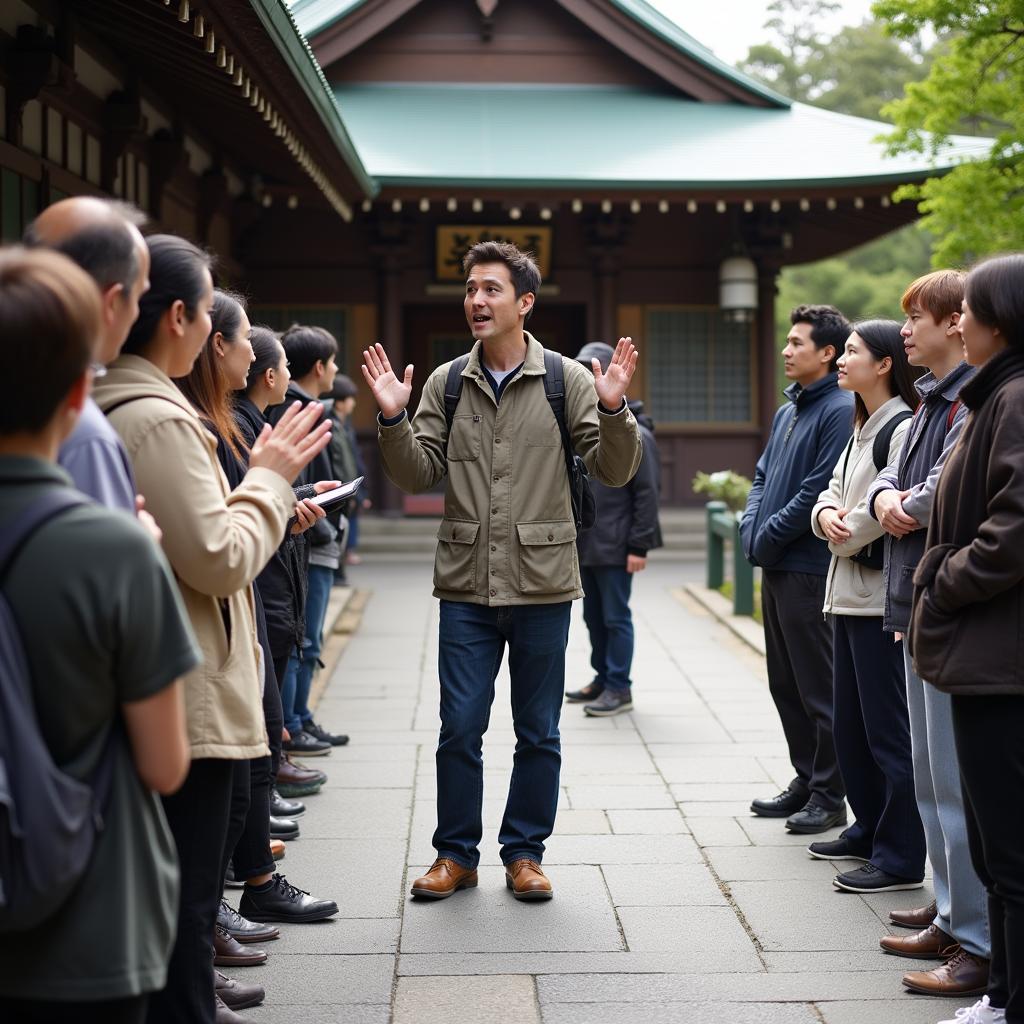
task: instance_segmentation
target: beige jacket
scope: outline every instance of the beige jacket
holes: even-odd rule
[[[528,352],[522,369],[508,382],[498,406],[480,365],[480,342],[475,344],[463,374],[465,385],[448,439],[444,405],[444,390],[450,362],[437,368],[427,380],[414,419],[378,428],[384,471],[395,484],[411,494],[429,490],[447,475],[444,518],[439,530],[434,573],[434,595],[444,599],[497,606],[562,602],[583,596],[566,466],[559,429],[545,394],[543,345],[527,333]],[[575,450],[584,460],[590,474],[609,486],[625,486],[635,473],[643,452],[637,421],[627,407],[611,415],[599,411],[592,373],[574,360],[563,358],[566,422]]]
[[[240,760],[268,754],[262,708],[262,679],[251,584],[281,541],[294,500],[290,483],[277,473],[261,468],[251,468],[240,486],[231,492],[216,455],[216,441],[173,382],[149,361],[135,355],[122,355],[95,386],[94,396],[125,443],[146,506],[163,530],[163,547],[173,569],[203,655],[203,664],[185,678],[188,728],[192,757]]]
[[[819,513],[826,508],[846,508],[851,510],[844,521],[852,536],[841,545],[828,543],[832,557],[827,577],[824,612],[841,615],[882,617],[884,610],[883,571],[869,568],[851,560],[850,556],[883,535],[883,529],[867,510],[867,491],[878,475],[873,458],[873,442],[877,433],[892,416],[910,409],[898,395],[885,403],[853,435],[851,448],[845,449],[836,466],[829,487],[821,493],[811,513],[811,527],[817,538],[826,539],[818,520]],[[895,465],[911,422],[908,418],[896,427],[890,442],[887,466]]]

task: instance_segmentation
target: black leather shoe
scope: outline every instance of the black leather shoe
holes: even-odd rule
[[[279,818],[271,816],[269,820],[270,838],[288,841],[298,838],[300,831],[298,823],[292,820]]]
[[[272,817],[294,819],[299,817],[306,812],[306,805],[297,800],[289,800],[282,797],[275,787],[270,790],[270,813]]]
[[[332,734],[314,721],[311,720],[303,726],[303,731],[310,735],[315,739],[327,743],[331,746],[343,746],[349,743],[350,737],[345,734]]]
[[[244,944],[251,943],[261,943],[278,938],[280,933],[278,928],[269,924],[252,922],[242,916],[224,900],[221,900],[217,916],[217,925],[221,927],[237,941]]]
[[[851,842],[845,831],[836,840],[813,842],[807,848],[807,852],[812,858],[826,860],[836,860],[843,859],[868,862],[870,858],[871,850],[864,846],[858,846]]]
[[[835,809],[827,809],[813,802],[809,801],[803,809],[792,815],[786,820],[786,828],[791,832],[802,834],[818,834],[840,826],[845,826],[848,820],[845,804]]]
[[[289,739],[282,742],[282,749],[291,754],[306,756],[321,756],[329,754],[332,748],[330,743],[318,739],[305,731],[301,730]]]
[[[596,682],[591,682],[590,684],[576,691],[566,691],[565,698],[568,703],[586,703],[597,699],[604,692],[604,686]]]
[[[808,791],[803,788],[794,788],[792,783],[786,789],[776,796],[771,798],[753,800],[750,809],[754,814],[765,817],[788,817],[801,809],[808,803]]]
[[[308,893],[293,886],[280,874],[275,873],[268,888],[264,890],[256,890],[246,885],[239,904],[239,912],[251,921],[271,921],[291,923],[302,923],[320,921],[338,914],[338,906],[334,901],[315,898]]]

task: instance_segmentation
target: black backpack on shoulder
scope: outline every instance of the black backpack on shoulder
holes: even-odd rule
[[[5,594],[0,589],[0,934],[32,929],[54,914],[72,893],[88,866],[111,788],[115,750],[115,725],[91,782],[81,782],[57,768],[40,731],[33,700],[23,641]],[[89,503],[85,497],[68,490],[51,490],[30,505],[10,524],[6,524],[0,542],[0,584],[28,538],[42,525],[65,511]]]
[[[559,353],[544,349],[545,372],[544,381],[545,395],[554,415],[560,432],[567,471],[574,522],[578,533],[588,530],[596,520],[596,507],[588,471],[582,459],[574,452],[565,419],[565,390],[562,357]],[[462,374],[468,364],[469,358],[468,353],[453,361],[448,372],[445,389],[445,411],[447,430],[450,433],[458,404],[462,393],[464,380]]]

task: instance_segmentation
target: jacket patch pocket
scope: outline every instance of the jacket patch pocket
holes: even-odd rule
[[[558,594],[574,590],[577,584],[576,563],[576,530],[572,521],[548,521],[517,524],[520,570],[519,590],[523,594]]]
[[[449,461],[472,461],[479,458],[481,450],[481,440],[482,418],[477,414],[456,414],[453,419],[451,431],[448,438],[447,457]]]
[[[460,592],[473,592],[476,587],[476,563],[477,549],[476,542],[479,530],[479,522],[444,518],[441,523],[437,535],[438,542],[435,556],[434,585],[440,590]]]

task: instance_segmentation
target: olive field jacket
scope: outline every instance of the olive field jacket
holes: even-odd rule
[[[427,491],[447,474],[444,515],[439,531],[434,573],[434,595],[443,599],[497,606],[562,602],[583,596],[567,473],[560,433],[544,391],[544,349],[538,341],[526,333],[528,348],[525,362],[508,383],[498,404],[481,368],[479,341],[475,344],[463,372],[463,392],[448,437],[443,396],[450,362],[436,368],[426,382],[416,415],[388,426],[379,421],[379,442],[384,472],[399,488],[411,493]],[[577,362],[563,357],[566,423],[574,447],[592,476],[613,488],[627,485],[639,465],[643,447],[636,419],[626,405],[612,414],[599,409],[592,374]]]

